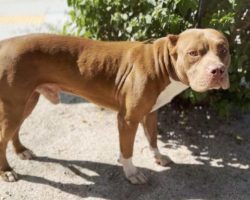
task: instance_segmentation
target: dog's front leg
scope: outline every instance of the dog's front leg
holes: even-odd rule
[[[121,153],[119,161],[123,166],[123,168],[126,178],[133,184],[142,184],[147,182],[147,179],[145,175],[141,172],[134,166],[132,161],[133,149],[134,142],[135,136],[138,126],[139,122],[134,122],[130,120],[126,120],[121,114],[118,114],[118,127],[119,131],[120,149]]]
[[[156,163],[160,165],[165,166],[171,163],[172,162],[170,158],[168,156],[162,155],[159,151],[157,144],[158,127],[157,126],[157,111],[150,113],[144,117],[141,123],[143,127],[145,135],[149,143],[150,149],[152,152]]]

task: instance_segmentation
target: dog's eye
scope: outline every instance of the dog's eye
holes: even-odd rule
[[[199,55],[198,51],[192,50],[193,51],[189,51],[188,54],[189,55],[193,57],[199,56]]]
[[[226,55],[225,54],[227,53],[227,49],[224,47],[220,47],[218,50],[220,54]]]
[[[218,43],[217,50],[219,55],[223,55],[223,56],[227,54],[228,53],[228,49],[226,47],[224,43],[220,43],[219,45]]]

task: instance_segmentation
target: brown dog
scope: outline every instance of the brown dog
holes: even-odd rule
[[[8,39],[0,42],[0,176],[7,181],[14,181],[18,179],[6,160],[6,148],[8,141],[12,140],[16,151],[22,158],[31,159],[32,153],[20,143],[18,134],[19,128],[26,117],[31,113],[37,102],[40,94],[42,94],[55,104],[59,102],[58,92],[62,90],[81,96],[92,102],[118,111],[118,124],[121,154],[120,159],[126,176],[129,181],[136,184],[145,183],[147,179],[132,163],[133,144],[138,124],[142,124],[157,163],[161,165],[167,165],[170,161],[166,156],[161,155],[157,147],[157,115],[156,110],[163,105],[170,102],[172,98],[190,86],[193,90],[201,92],[211,89],[229,88],[228,70],[230,59],[227,40],[221,33],[212,29],[190,29],[178,35],[172,35],[156,40],[151,44],[140,42],[107,42],[95,41],[78,37],[61,36],[46,34],[35,34]]]

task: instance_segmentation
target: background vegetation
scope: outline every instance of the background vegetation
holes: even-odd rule
[[[70,13],[71,20],[65,25],[63,30],[65,34],[72,34],[96,39],[109,40],[144,40],[152,38],[164,37],[169,33],[179,33],[188,28],[193,28],[197,23],[197,13],[199,2],[198,0],[68,0],[68,4],[71,8]],[[230,43],[232,58],[230,73],[231,88],[227,91],[215,91],[199,94],[191,90],[187,90],[182,96],[192,103],[198,103],[202,102],[217,108],[221,115],[228,115],[234,109],[246,110],[250,109],[250,47],[250,0],[204,0],[204,5],[201,17],[201,28],[209,27],[215,28],[223,32],[227,37]]]

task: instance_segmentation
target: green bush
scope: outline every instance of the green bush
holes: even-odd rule
[[[199,0],[68,0],[68,4],[71,9],[70,12],[71,19],[64,27],[63,32],[95,39],[108,40],[147,40],[145,39],[164,37],[169,33],[176,34],[188,28],[194,27],[197,22],[196,15],[198,8]],[[249,11],[250,4],[248,0],[223,0],[219,1],[211,0],[205,0],[201,24],[203,28],[208,27],[215,28],[223,32],[229,40],[232,57],[232,62],[230,72],[230,76],[231,88],[227,91],[215,91],[199,94],[188,89],[182,96],[193,103],[197,103],[203,101],[217,108],[221,115],[228,115],[232,109],[237,108],[244,110],[250,109],[250,63],[249,59],[250,49],[250,9]]]

